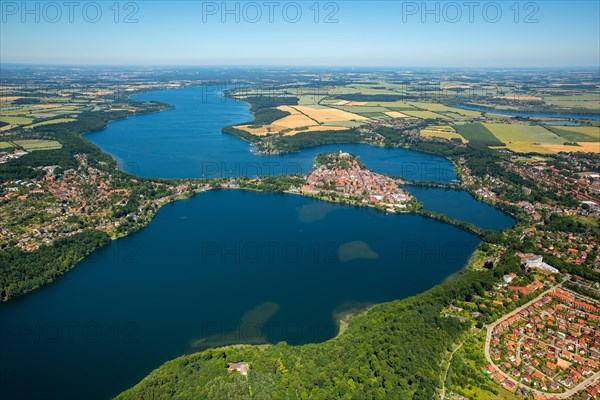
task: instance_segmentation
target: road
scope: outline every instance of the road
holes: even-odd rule
[[[444,378],[442,382],[442,389],[441,400],[444,400],[445,396],[445,388],[446,390],[445,384],[450,366],[452,358],[456,351],[460,349],[469,337],[471,333],[469,333],[465,339],[460,343],[460,345],[455,348],[450,355],[448,361],[446,369],[444,374]]]

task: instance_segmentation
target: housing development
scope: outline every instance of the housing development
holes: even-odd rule
[[[504,317],[493,325],[488,332],[490,343],[486,350],[486,355],[491,361],[486,370],[493,378],[510,390],[516,390],[518,386],[522,392],[529,392],[545,395],[549,398],[569,398],[577,392],[582,392],[583,398],[596,395],[593,387],[600,375],[600,330],[598,325],[600,321],[600,311],[597,302],[557,286],[543,292],[533,301]]]

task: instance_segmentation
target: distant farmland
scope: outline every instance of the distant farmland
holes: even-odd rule
[[[502,146],[505,144],[494,136],[491,131],[486,128],[483,124],[479,123],[466,123],[468,124],[453,125],[453,128],[462,136],[470,142],[480,143],[489,146]]]
[[[12,142],[17,145],[23,147],[26,151],[45,150],[53,150],[62,148],[62,144],[57,141],[53,140],[39,140],[33,139],[35,140],[16,140]]]
[[[600,142],[600,127],[584,126],[578,126],[574,127],[566,126],[548,126],[547,128],[554,133],[560,136],[568,141],[575,142]]]

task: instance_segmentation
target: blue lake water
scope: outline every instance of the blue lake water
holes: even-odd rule
[[[56,282],[0,307],[0,399],[106,399],[133,385],[163,362],[189,352],[231,343],[287,341],[292,344],[323,341],[336,335],[335,312],[356,306],[387,301],[419,293],[439,283],[462,268],[480,239],[453,226],[414,215],[389,215],[370,209],[334,204],[298,196],[222,190],[205,193],[163,207],[145,229],[101,248]],[[298,154],[265,157],[253,154],[251,147],[240,139],[219,132],[224,125],[250,120],[247,105],[214,95],[204,96],[199,88],[140,94],[139,99],[164,101],[176,105],[175,109],[113,122],[105,130],[85,136],[118,159],[124,170],[144,176],[177,177],[263,175],[309,171],[316,153],[343,150],[358,154],[367,166],[377,171],[410,179],[448,182],[457,178],[447,159],[408,150],[375,148],[364,145],[334,145],[305,150]],[[494,230],[512,225],[512,221],[499,211],[476,200],[464,192],[416,187],[407,187],[427,208]]]
[[[0,355],[3,382],[0,386],[0,399],[106,399],[131,386],[165,361],[204,347],[251,341],[259,337],[268,342],[287,341],[292,344],[323,341],[336,334],[334,311],[358,304],[383,302],[419,293],[441,282],[461,268],[479,242],[478,238],[453,226],[415,215],[387,215],[371,209],[337,205],[298,196],[224,190],[208,192],[164,207],[146,228],[132,235],[109,244],[52,284],[0,307],[2,348]]]
[[[404,149],[388,149],[359,144],[329,145],[306,149],[299,153],[280,155],[257,155],[248,143],[234,136],[221,133],[222,126],[253,120],[246,103],[224,98],[218,93],[207,93],[202,86],[181,89],[144,93],[133,97],[137,100],[158,101],[174,104],[175,108],[154,114],[134,116],[127,119],[113,122],[104,130],[88,134],[84,136],[115,157],[123,170],[139,176],[174,178],[255,176],[299,173],[306,174],[312,169],[314,157],[319,153],[342,150],[358,155],[369,168],[379,172],[402,177],[409,180],[436,181],[448,182],[457,178],[451,164],[445,158]]]
[[[451,218],[471,223],[484,229],[493,230],[501,230],[512,226],[515,222],[513,218],[492,206],[475,199],[472,195],[464,191],[441,188],[437,188],[413,186],[408,185],[406,188],[417,200],[422,202],[424,209],[444,214]]]

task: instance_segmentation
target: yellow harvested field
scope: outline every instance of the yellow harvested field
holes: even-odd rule
[[[387,111],[389,112],[384,112],[384,114],[392,118],[412,118],[411,116],[404,114],[400,112],[394,111]]]
[[[505,146],[489,146],[493,149],[509,149],[516,152],[525,153],[533,152],[543,154],[555,154],[561,152],[577,152],[600,153],[600,142],[578,142],[578,146],[572,146],[560,144],[541,144],[521,142],[517,142],[515,143],[509,143]]]
[[[42,104],[35,104],[30,106],[31,108],[36,109],[50,109],[63,107],[63,105],[62,104],[50,103],[46,103]]]
[[[283,127],[284,129],[289,128],[299,128],[297,127],[316,125],[315,121],[302,114],[293,114],[280,119],[273,122],[270,126],[277,127]]]
[[[294,135],[301,132],[308,132],[342,130],[350,129],[350,126],[326,125],[320,125],[320,123],[329,122],[341,122],[349,121],[354,119],[367,120],[368,118],[344,111],[331,108],[315,108],[304,106],[278,106],[277,109],[291,114],[275,121],[270,124],[259,127],[252,127],[251,124],[235,126],[240,129],[257,136],[263,136],[282,133],[286,136]]]
[[[278,133],[278,131],[274,131],[270,125],[258,127],[258,128],[251,127],[250,125],[238,125],[234,127],[237,129],[243,130],[256,136],[265,136],[268,134],[273,134]]]
[[[22,96],[0,96],[0,101],[13,101],[22,98]]]
[[[357,114],[352,113],[337,109],[331,108],[320,109],[304,106],[296,106],[292,108],[294,108],[302,113],[315,120],[321,123],[324,122],[346,121],[355,120],[357,121],[362,120],[368,120],[368,118]]]
[[[352,101],[346,104],[348,106],[364,106],[368,104],[368,102],[367,102]]]
[[[283,132],[283,136],[292,136],[298,133],[305,132],[330,131],[341,131],[351,129],[348,127],[341,126],[319,125],[304,125],[294,128],[288,128],[278,125],[268,125],[257,128],[254,128],[249,125],[240,125],[235,128],[246,131],[256,136],[264,136]]]
[[[341,100],[333,104],[336,105],[346,105],[350,103],[350,101],[345,100]]]
[[[430,111],[414,111],[410,110],[410,111],[406,110],[408,111],[404,111],[404,113],[410,116],[411,116],[423,119],[434,119],[438,118],[447,120],[451,120],[452,118]]]
[[[275,107],[278,109],[282,111],[288,112],[291,114],[299,114],[299,112],[294,108],[290,106],[287,106],[283,105],[285,106],[281,106]]]
[[[600,153],[600,142],[578,142],[578,146],[557,145],[547,144],[541,146],[547,149],[553,153],[564,152],[589,152]]]
[[[459,139],[464,143],[466,143],[466,140],[459,134],[458,133],[446,130],[432,129],[423,129],[419,132],[422,136],[437,137],[444,138],[449,140],[454,138]]]

